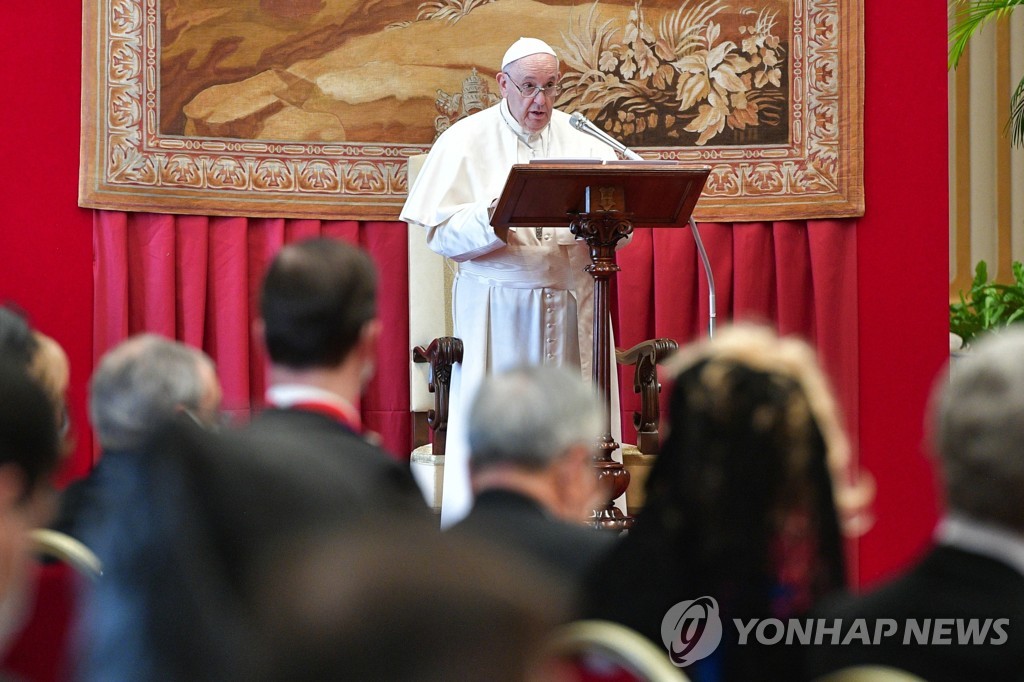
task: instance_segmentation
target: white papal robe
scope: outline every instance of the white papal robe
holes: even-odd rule
[[[555,110],[548,126],[538,134],[528,134],[518,125],[503,102],[459,121],[437,138],[411,188],[400,219],[424,227],[429,248],[459,263],[452,296],[454,335],[464,342],[463,362],[453,370],[442,503],[442,526],[460,521],[472,504],[467,465],[466,416],[479,384],[488,373],[504,371],[520,364],[578,365],[587,381],[592,378],[593,278],[583,270],[591,261],[586,243],[575,240],[568,228],[510,228],[506,245],[495,234],[490,224],[489,208],[499,196],[512,165],[536,158],[616,158],[612,149],[570,126],[568,114]],[[617,382],[613,383],[612,433],[619,437]]]

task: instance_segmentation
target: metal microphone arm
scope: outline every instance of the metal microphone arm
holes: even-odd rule
[[[635,160],[644,160],[641,156],[596,126],[588,119],[578,112],[575,112],[570,118],[570,124],[575,128],[598,139],[614,149],[627,158]]]
[[[716,318],[716,300],[715,285],[710,262],[702,241],[696,222],[691,214],[689,218],[689,223],[707,280],[709,293],[709,320],[708,331],[709,337],[714,337]],[[641,156],[596,126],[588,119],[578,112],[571,114],[570,124],[575,128],[600,140],[627,158],[635,160],[644,160]]]
[[[709,338],[713,338],[715,329],[716,317],[716,302],[715,285],[710,262],[699,233],[696,222],[691,214],[689,221],[689,225],[693,234],[698,252],[702,262],[708,284],[709,294],[709,323],[708,330]]]

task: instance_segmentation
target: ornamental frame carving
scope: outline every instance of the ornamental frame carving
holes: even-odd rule
[[[680,4],[643,0],[576,5],[519,0],[442,0],[381,6],[378,25],[356,16],[360,3],[349,0],[244,0],[250,15],[307,9],[311,18],[327,11],[350,12],[339,26],[362,25],[337,35],[321,54],[327,64],[333,51],[365,90],[401,68],[413,74],[405,87],[384,93],[395,112],[416,112],[417,124],[395,125],[367,140],[269,138],[266,130],[247,137],[243,129],[260,117],[249,117],[238,129],[222,130],[209,119],[189,119],[184,130],[168,125],[167,103],[173,99],[160,84],[188,82],[169,78],[168,57],[188,28],[211,15],[172,16],[165,3],[180,14],[193,0],[100,0],[84,3],[82,135],[79,202],[82,206],[131,211],[333,219],[396,220],[407,191],[407,158],[430,149],[431,136],[462,116],[494,101],[493,69],[505,47],[520,35],[534,34],[549,41],[560,54],[565,88],[557,106],[581,111],[648,158],[671,159],[712,169],[695,215],[701,221],[757,221],[847,217],[863,215],[862,142],[862,0],[708,0]],[[339,82],[325,71],[305,80],[298,74],[314,60],[265,64],[254,58],[228,87],[273,80],[262,116],[295,109],[296,82],[323,100]],[[347,120],[328,105],[324,118],[341,122],[318,133],[327,138],[336,130],[370,130],[381,109],[351,115],[368,120]],[[486,47],[459,38],[476,32],[481,21],[492,27]],[[676,38],[691,20],[688,48]],[[360,48],[378,61],[353,63]],[[290,17],[280,25],[294,26],[303,17]]]

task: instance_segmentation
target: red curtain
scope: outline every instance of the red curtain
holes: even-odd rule
[[[258,311],[258,295],[261,278],[274,253],[285,244],[317,235],[342,239],[367,249],[379,269],[380,316],[385,327],[376,375],[363,396],[360,407],[367,427],[381,434],[386,448],[395,453],[408,453],[411,434],[408,407],[408,297],[407,237],[404,224],[388,223],[206,217],[96,211],[94,222],[94,353],[96,359],[120,341],[138,332],[155,332],[202,349],[215,360],[224,392],[224,410],[241,421],[262,405],[265,386],[265,359],[258,340],[249,333]]]
[[[709,258],[715,283],[717,324],[743,320],[767,323],[782,333],[798,335],[816,346],[846,418],[852,440],[856,439],[858,394],[857,283],[855,221],[811,221],[763,223],[699,224],[699,231]],[[710,302],[707,283],[694,240],[688,228],[638,229],[631,244],[618,253],[617,297],[616,344],[625,348],[650,338],[670,337],[681,344],[707,334]],[[633,410],[639,410],[639,397],[631,394],[632,376],[628,369],[620,369],[624,438],[630,441]]]
[[[94,351],[97,358],[127,336],[149,330],[200,348],[214,358],[224,388],[224,408],[241,420],[260,407],[265,387],[265,361],[258,341],[249,334],[257,311],[259,282],[270,259],[283,244],[313,236],[329,236],[360,245],[372,255],[380,271],[380,312],[385,331],[376,375],[363,397],[361,407],[366,424],[382,435],[385,447],[398,456],[410,452],[411,434],[408,407],[408,274],[405,224],[181,216],[97,211],[94,220]],[[854,434],[857,401],[856,242],[852,221],[817,221],[739,224],[706,224],[699,226],[715,278],[718,322],[743,319],[768,322],[785,334],[799,334],[818,346]],[[631,244],[619,253],[620,272],[615,281],[616,342],[622,348],[650,338],[669,337],[681,343],[706,334],[709,305],[707,284],[689,228],[638,229]],[[628,369],[621,375],[624,440],[634,441],[631,412],[640,408]]]

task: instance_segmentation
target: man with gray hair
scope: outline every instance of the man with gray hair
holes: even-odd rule
[[[602,498],[592,463],[595,445],[602,428],[600,402],[591,384],[584,382],[576,371],[559,367],[524,366],[485,379],[470,409],[468,430],[470,479],[475,501],[468,516],[452,528],[452,532],[471,534],[503,546],[530,560],[576,591],[584,574],[613,544],[616,536],[584,525],[590,511]]]
[[[222,392],[212,360],[202,351],[154,334],[141,334],[125,340],[104,355],[91,378],[89,408],[91,421],[102,449],[101,459],[88,476],[70,485],[61,496],[61,507],[54,527],[84,541],[89,529],[101,524],[106,513],[112,481],[122,480],[133,459],[144,455],[148,439],[163,426],[175,419],[186,418],[205,428],[217,426]]]
[[[936,386],[931,405],[931,438],[948,507],[935,532],[935,546],[903,576],[873,592],[830,605],[815,615],[842,620],[842,639],[858,620],[866,621],[869,634],[896,627],[894,635],[866,643],[814,647],[809,650],[808,679],[844,667],[870,664],[897,667],[933,682],[973,679],[1024,680],[1024,415],[1024,328],[1013,327],[985,337],[966,355],[954,360]]]

